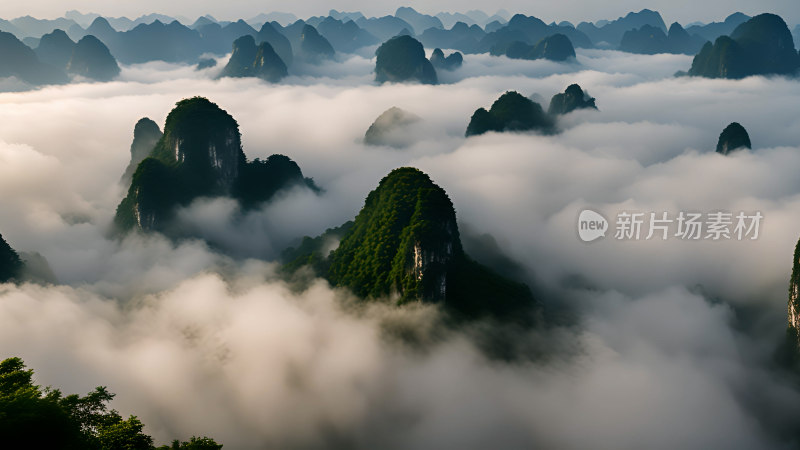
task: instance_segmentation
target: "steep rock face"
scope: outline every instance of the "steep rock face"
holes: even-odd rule
[[[726,127],[720,135],[716,149],[716,152],[726,155],[738,149],[744,148],[751,149],[751,142],[748,134],[744,127],[738,123],[734,122]]]
[[[228,113],[206,99],[197,97],[180,101],[167,117],[163,135],[150,153],[136,168],[127,196],[118,207],[116,224],[124,230],[135,228],[146,230],[159,230],[176,206],[188,204],[194,198],[207,195],[223,195],[229,193],[245,160],[241,145],[238,124]]]
[[[323,60],[333,58],[335,52],[328,40],[321,36],[313,26],[309,25],[304,25],[300,38],[300,49],[305,59],[311,62],[319,62]]]
[[[453,206],[443,189],[433,184],[429,177],[416,169],[405,168],[394,171],[382,180],[377,189],[370,193],[350,232],[342,240],[339,246],[330,256],[330,279],[334,284],[350,287],[358,295],[364,297],[379,297],[398,293],[403,300],[445,301],[446,297],[447,273],[449,267],[462,250]]]
[[[19,276],[23,266],[19,256],[3,238],[0,234],[0,283],[7,282]]]
[[[466,131],[466,136],[479,135],[491,131],[501,132],[506,131],[537,131],[550,134],[554,129],[554,120],[544,112],[540,105],[514,91],[510,91],[505,93],[495,101],[489,111],[483,108],[476,110],[471,119]]]
[[[400,304],[417,301],[443,304],[446,309],[466,317],[489,315],[519,318],[535,304],[528,287],[503,278],[470,259],[463,251],[454,207],[445,191],[418,169],[405,167],[392,170],[367,197],[364,206],[353,222],[331,230],[316,239],[306,238],[299,249],[291,249],[284,253],[290,269],[309,263],[337,286],[347,287],[364,299],[393,298]],[[325,240],[340,238],[339,246],[331,251],[324,247]]]
[[[450,70],[454,70],[460,68],[463,63],[463,55],[459,52],[454,52],[446,57],[440,48],[436,48],[433,52],[430,60],[435,69]]]
[[[557,94],[552,98],[549,106],[548,113],[552,115],[563,115],[578,109],[597,109],[594,98],[590,96],[577,84],[572,84],[562,93]]]
[[[255,60],[257,49],[254,37],[247,35],[234,40],[232,48],[232,54],[227,64],[219,76],[223,77],[243,77],[250,76],[252,66]]]
[[[401,35],[384,42],[376,51],[377,58],[375,71],[376,75],[376,81],[380,83],[389,82],[403,82],[414,81],[426,84],[437,84],[437,76],[432,64],[425,56],[424,48],[420,42],[408,35]]]
[[[245,158],[242,150],[238,124],[232,116],[207,99],[196,97],[178,103],[166,119],[163,137],[153,151],[153,156],[166,163],[181,165],[209,175],[215,187],[228,193],[239,172],[239,168]]]
[[[713,78],[741,78],[753,75],[794,75],[800,68],[800,56],[795,49],[793,39],[785,22],[779,16],[772,14],[761,14],[738,26],[730,36],[720,36],[713,45],[708,42],[694,58],[689,75]]]
[[[219,77],[257,77],[272,82],[276,82],[288,75],[286,65],[269,43],[263,42],[256,47],[254,38],[250,35],[245,35],[234,41],[232,56]]]
[[[111,54],[108,48],[98,39],[90,34],[82,38],[74,47],[71,59],[67,65],[67,72],[99,81],[109,81],[119,75],[120,69],[117,62]]]
[[[365,134],[364,142],[368,145],[383,145],[398,148],[406,147],[412,143],[414,138],[413,134],[409,132],[410,126],[422,120],[417,115],[396,107],[392,107],[380,115],[370,126]]]
[[[180,236],[180,230],[170,232],[168,228],[176,208],[187,205],[199,197],[227,196],[239,200],[244,207],[248,208],[269,200],[282,189],[299,185],[318,191],[312,180],[304,178],[296,163],[283,155],[273,155],[264,161],[258,160],[247,162],[242,149],[238,125],[232,116],[205,98],[197,97],[179,101],[167,117],[163,134],[144,160],[139,163],[133,175],[127,195],[118,206],[114,222],[118,231],[125,232],[130,230],[159,231]],[[142,126],[152,138],[155,131],[150,123]]]
[[[794,352],[800,356],[800,240],[795,247],[791,278],[789,286],[788,315],[788,332],[790,340],[789,344],[793,347]]]
[[[253,72],[256,77],[275,83],[279,81],[288,75],[288,71],[286,66],[270,44],[266,42],[262,42],[257,48],[256,55],[253,64]]]
[[[163,135],[157,124],[149,118],[142,118],[136,124],[134,130],[134,137],[130,149],[131,159],[124,173],[121,181],[125,184],[129,183],[132,179],[134,172],[138,166],[152,151]]]
[[[50,33],[43,35],[35,51],[37,56],[41,62],[52,65],[61,69],[65,69],[72,55],[75,44],[64,31],[57,29]]]

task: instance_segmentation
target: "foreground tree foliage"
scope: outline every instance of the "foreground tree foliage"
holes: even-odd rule
[[[125,419],[115,410],[108,410],[108,403],[116,396],[102,386],[82,397],[74,394],[65,396],[57,389],[43,388],[33,383],[33,370],[28,369],[20,358],[14,357],[0,361],[0,434],[4,448],[78,449],[101,450],[155,450],[152,438],[143,432],[144,425],[135,415]],[[171,446],[163,446],[158,449],[214,450],[223,448],[212,439],[192,437],[188,442],[174,441]]]

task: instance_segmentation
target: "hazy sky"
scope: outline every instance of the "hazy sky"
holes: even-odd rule
[[[382,1],[348,0],[287,2],[248,0],[221,2],[214,0],[178,0],[167,2],[156,0],[78,0],[65,2],[60,0],[33,0],[26,2],[4,2],[0,9],[0,17],[8,19],[24,15],[32,15],[36,17],[57,17],[63,15],[66,10],[73,9],[83,12],[96,12],[104,15],[136,17],[143,14],[155,12],[173,15],[182,15],[193,19],[198,15],[211,14],[220,19],[248,18],[262,12],[277,11],[288,11],[303,17],[322,14],[333,8],[341,10],[359,10],[368,15],[383,15],[393,13],[398,6],[407,5],[424,12],[433,13],[441,11],[466,11],[472,9],[483,9],[490,13],[499,8],[504,8],[510,12],[521,12],[539,17],[546,21],[557,20],[569,20],[577,22],[584,20],[612,19],[631,11],[646,8],[658,10],[667,22],[678,21],[685,24],[697,20],[704,21],[721,20],[732,12],[741,11],[750,14],[773,12],[780,15],[792,25],[800,21],[800,8],[796,0],[766,0],[755,2],[751,0],[712,0],[701,2],[690,0],[618,0],[602,2],[595,0],[567,0],[555,2],[547,0],[502,0],[490,2],[471,0],[442,0],[435,2],[416,0],[405,0],[396,2]]]

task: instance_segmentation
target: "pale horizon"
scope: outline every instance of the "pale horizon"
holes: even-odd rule
[[[422,13],[434,15],[440,12],[465,12],[475,9],[482,10],[490,16],[499,10],[505,10],[511,14],[520,13],[535,16],[547,22],[569,21],[575,24],[584,21],[612,20],[631,12],[649,9],[659,12],[667,25],[677,21],[684,25],[698,21],[706,23],[722,21],[732,13],[741,12],[752,16],[767,12],[778,14],[791,26],[800,22],[800,12],[792,0],[772,0],[757,3],[738,0],[698,3],[683,0],[670,2],[659,0],[649,2],[629,1],[616,1],[613,5],[582,1],[570,1],[553,4],[507,0],[493,3],[489,9],[476,2],[440,1],[434,5],[429,2],[409,1],[396,3],[382,2],[378,3],[355,0],[345,0],[333,4],[319,1],[307,2],[287,8],[285,4],[244,0],[222,4],[207,1],[189,2],[178,1],[168,4],[149,0],[133,3],[116,2],[112,4],[99,0],[86,0],[73,3],[72,7],[64,8],[64,3],[47,0],[39,0],[0,7],[0,19],[11,20],[24,16],[30,16],[40,19],[53,19],[65,16],[68,11],[74,10],[84,14],[99,14],[105,17],[126,17],[133,19],[153,13],[176,17],[183,17],[192,21],[206,14],[213,16],[218,20],[250,19],[262,13],[285,12],[294,14],[300,18],[325,15],[332,9],[343,11],[358,11],[369,17],[391,15],[401,6],[409,6]]]

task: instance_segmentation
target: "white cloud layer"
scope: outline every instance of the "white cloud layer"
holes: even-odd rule
[[[189,67],[153,64],[123,68],[121,82],[76,84],[0,96],[0,233],[19,251],[38,251],[48,259],[62,286],[0,286],[0,356],[20,356],[37,372],[38,382],[81,393],[101,384],[119,394],[113,406],[125,414],[137,414],[159,442],[204,433],[232,448],[294,447],[467,448],[786,448],[800,416],[800,393],[772,367],[771,356],[785,329],[786,290],[800,211],[796,102],[800,89],[797,80],[753,78],[737,81],[671,78],[691,62],[684,56],[643,56],[596,50],[579,52],[578,65],[467,55],[464,66],[437,86],[371,84],[371,61],[360,56],[292,76],[278,86],[247,79],[214,81]],[[552,349],[546,358],[507,363],[486,359],[478,344],[493,332],[489,326],[459,331],[441,329],[435,309],[354,308],[347,294],[317,281],[306,292],[293,292],[276,277],[273,261],[281,250],[304,235],[316,235],[355,216],[368,192],[394,167],[419,166],[451,195],[462,227],[494,236],[503,251],[523,265],[543,302],[552,308],[567,307],[578,319],[572,326],[522,332],[513,339],[523,347]],[[133,125],[144,115],[161,124],[176,100],[204,95],[232,114],[240,125],[245,153],[252,158],[286,153],[326,191],[318,197],[303,190],[290,191],[260,210],[243,214],[230,200],[201,199],[179,213],[185,227],[230,252],[224,257],[199,240],[174,244],[158,237],[131,237],[120,242],[107,239],[108,226],[125,189],[117,183],[128,161]],[[764,216],[759,240],[712,242],[651,241],[619,242],[609,238],[588,246],[577,239],[575,219],[586,206],[612,217],[619,211],[760,211]],[[466,139],[463,135],[472,112],[510,89],[547,99],[575,81],[597,98],[598,111],[579,111],[562,118],[558,136],[492,134]],[[413,145],[404,150],[362,145],[363,135],[374,118],[393,105],[414,113],[425,121]],[[732,120],[748,129],[755,148],[725,157],[713,153],[719,133]],[[423,352],[391,338],[400,326],[430,344]]]

